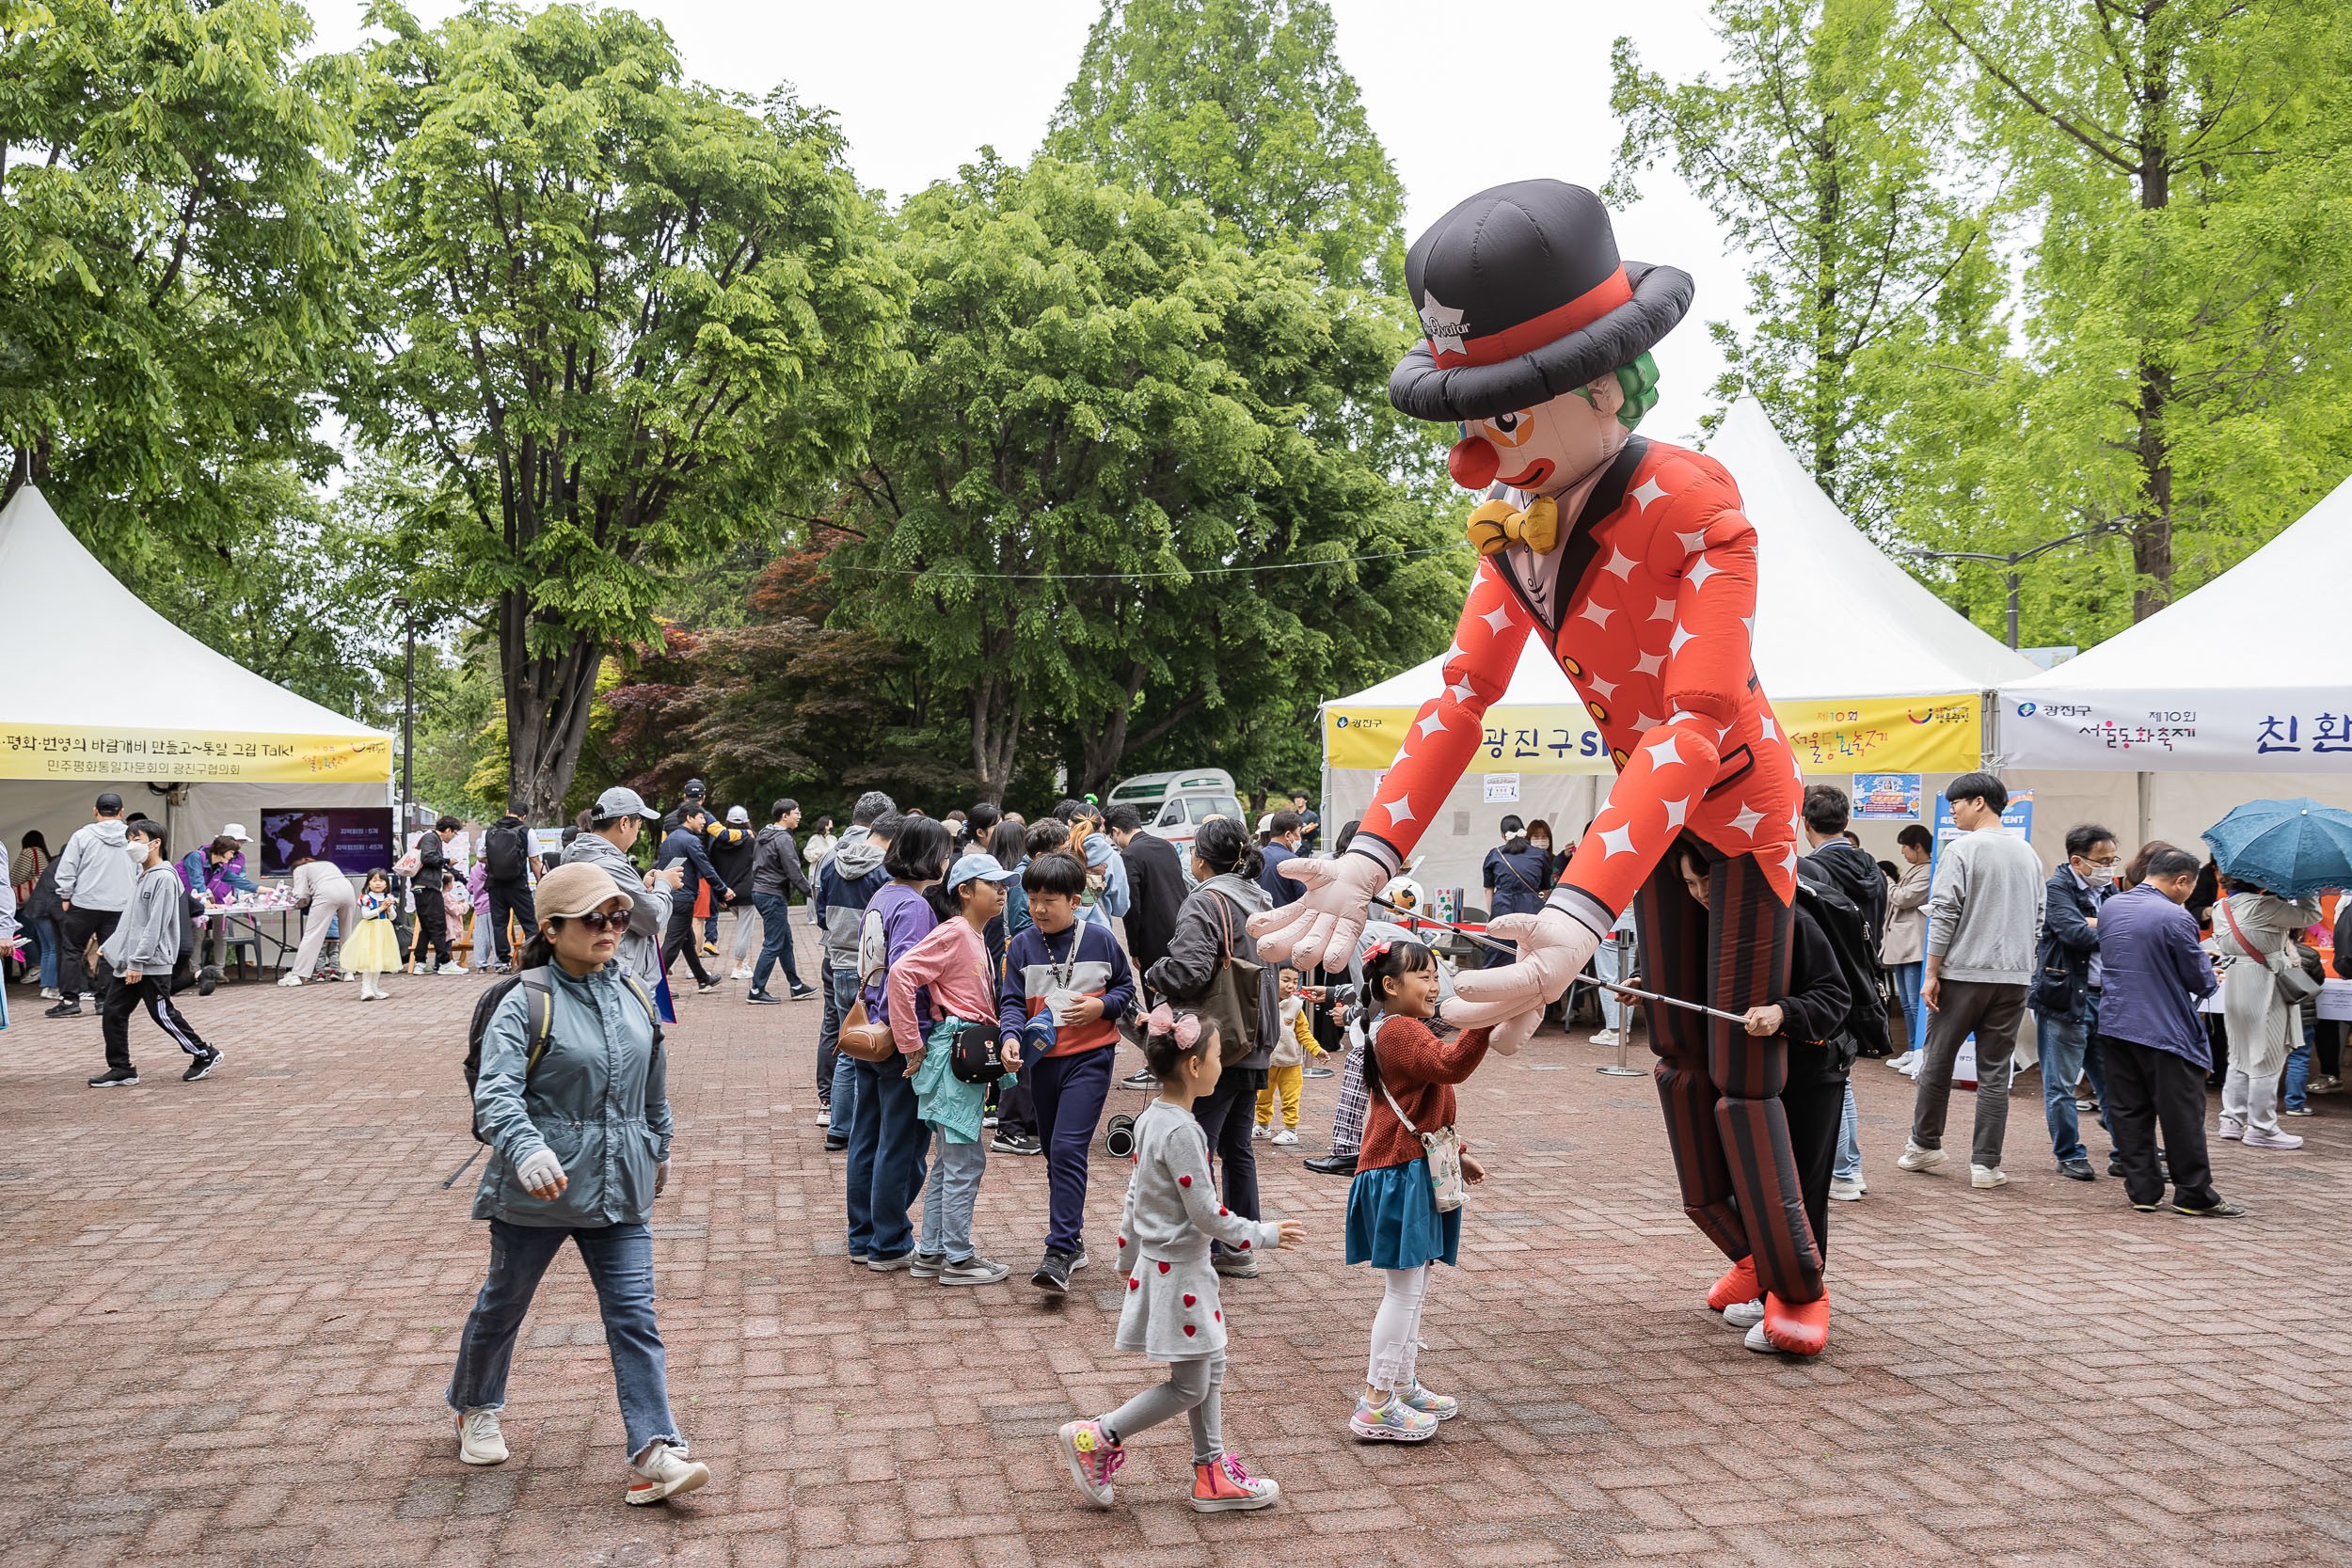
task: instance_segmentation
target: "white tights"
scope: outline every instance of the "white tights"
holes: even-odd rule
[[[1430,1270],[1428,1264],[1410,1269],[1383,1271],[1385,1292],[1371,1329],[1367,1384],[1376,1390],[1408,1390],[1417,1385],[1416,1363],[1421,1323]]]

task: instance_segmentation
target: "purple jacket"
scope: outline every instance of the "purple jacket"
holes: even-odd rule
[[[866,906],[867,914],[880,914],[886,942],[886,964],[895,964],[939,924],[936,913],[920,890],[894,880],[876,892]],[[889,1022],[886,969],[883,984],[864,990],[869,1022],[880,1023]],[[928,987],[918,989],[915,994],[923,1016],[929,1018],[932,1009]]]
[[[2100,1034],[2179,1055],[2201,1068],[2211,1069],[2210,1045],[2197,1004],[2216,991],[2218,984],[2209,958],[2201,948],[2196,919],[2156,889],[2144,884],[2107,899],[2100,908],[2098,932],[2104,988],[2098,1022]]]

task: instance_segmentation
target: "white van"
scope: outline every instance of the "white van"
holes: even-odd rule
[[[1233,779],[1222,768],[1203,768],[1139,775],[1118,784],[1105,799],[1105,807],[1123,803],[1135,807],[1143,818],[1143,831],[1166,839],[1188,851],[1198,825],[1212,816],[1222,816],[1248,829]]]

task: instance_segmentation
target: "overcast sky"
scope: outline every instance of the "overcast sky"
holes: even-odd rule
[[[641,0],[633,8],[668,25],[691,76],[756,96],[789,82],[805,102],[834,110],[846,134],[856,176],[898,198],[950,175],[984,143],[1016,163],[1034,153],[1099,9],[1095,0],[902,0],[882,4],[808,4],[803,0]],[[1677,81],[1718,63],[1703,0],[1650,0],[1628,7],[1563,0],[1490,11],[1383,0],[1333,0],[1342,60],[1359,84],[1369,117],[1406,186],[1406,242],[1457,201],[1490,184],[1540,175],[1597,188],[1607,179],[1620,133],[1608,106],[1612,40],[1631,36],[1645,64]],[[1662,395],[1647,428],[1668,439],[1692,440],[1722,363],[1702,325],[1708,319],[1744,320],[1740,270],[1712,219],[1666,167],[1644,181],[1645,200],[1614,216],[1621,252],[1629,259],[1679,265],[1698,280],[1693,315],[1658,348]],[[322,50],[345,50],[359,41],[364,0],[308,0]],[[448,0],[412,0],[412,8],[429,23],[462,8]]]

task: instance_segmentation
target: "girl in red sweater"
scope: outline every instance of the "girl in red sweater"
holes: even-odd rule
[[[1456,1262],[1461,1210],[1438,1211],[1420,1133],[1435,1134],[1453,1126],[1456,1111],[1453,1085],[1467,1080],[1486,1053],[1489,1031],[1476,1028],[1442,1041],[1423,1022],[1437,1016],[1439,989],[1437,964],[1427,946],[1392,940],[1371,947],[1362,958],[1367,1000],[1387,1015],[1376,1026],[1362,1064],[1369,1107],[1348,1202],[1345,1261],[1371,1264],[1384,1273],[1385,1293],[1373,1325],[1366,1386],[1350,1421],[1351,1431],[1367,1440],[1420,1442],[1458,1413],[1457,1402],[1421,1387],[1415,1367],[1420,1324],[1432,1262]],[[1464,1181],[1478,1182],[1486,1173],[1465,1149],[1460,1157]]]

